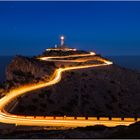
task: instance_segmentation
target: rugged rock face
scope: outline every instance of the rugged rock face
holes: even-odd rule
[[[0,138],[3,139],[95,139],[93,138],[100,139],[125,139],[123,138],[132,139],[139,139],[140,137],[140,122],[135,123],[127,127],[125,126],[110,127],[106,127],[101,125],[92,126],[88,126],[84,128],[78,127],[79,128],[67,129],[66,128],[64,129],[55,127],[51,131],[49,127],[48,130],[45,126],[45,130],[44,131],[43,127],[31,127],[15,126],[13,125],[9,126],[5,126],[5,124],[1,124],[0,133]],[[28,130],[28,134],[27,132]]]
[[[36,91],[32,94],[32,93],[26,95],[19,101],[19,105],[15,109],[13,113],[17,114],[40,115],[57,115],[64,116],[62,115],[73,116],[100,116],[123,117],[140,117],[140,78],[140,74],[136,72],[126,69],[120,67],[115,65],[110,66],[106,66],[94,68],[85,69],[77,70],[66,72],[62,74],[62,80],[57,84],[42,90]]]
[[[42,55],[40,56],[64,56],[78,54],[84,54],[89,52],[87,52],[82,50],[72,51],[64,51],[66,52],[59,50],[61,51],[56,51],[53,50],[49,51],[44,51]]]
[[[32,58],[21,56],[16,56],[8,66],[6,72],[6,77],[8,81],[12,81],[13,83],[13,80],[16,84],[18,83],[22,84],[23,83],[34,82],[32,81],[39,80],[45,78],[45,79],[50,77],[50,75],[54,72],[55,68],[55,66],[53,62],[48,62],[42,61]]]

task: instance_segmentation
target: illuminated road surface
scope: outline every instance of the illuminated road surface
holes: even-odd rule
[[[79,55],[75,54],[77,55],[73,54],[75,55],[62,56],[57,56],[43,57],[39,57],[38,59],[44,60],[48,60],[51,59],[49,60],[53,59],[58,59],[62,58],[60,59],[65,58],[79,57],[83,57],[95,55],[97,54],[94,52],[90,52],[86,54],[77,54]],[[57,61],[58,60],[56,60],[56,61]]]
[[[81,117],[77,117],[76,119],[73,117],[56,117],[50,116],[42,117],[38,116],[34,117],[35,116],[14,115],[7,112],[4,109],[5,106],[17,97],[28,92],[53,85],[59,82],[61,79],[62,72],[71,70],[88,68],[105,66],[113,64],[112,63],[112,62],[105,60],[103,60],[103,64],[89,64],[82,66],[76,66],[64,68],[60,68],[56,70],[54,74],[54,78],[50,81],[46,83],[41,83],[23,86],[19,88],[15,89],[12,90],[8,93],[4,97],[0,99],[0,122],[5,123],[19,125],[38,126],[57,126],[76,127],[80,126],[83,127],[93,125],[99,125],[97,124],[109,126],[126,125],[128,125],[135,122],[136,121],[132,118],[126,118],[123,120],[122,120],[119,118],[112,118],[112,120],[110,120],[107,118],[101,118],[98,121],[96,117],[87,117],[89,118]],[[63,56],[60,58],[77,57],[82,56],[80,55],[74,55],[72,56]],[[57,58],[59,57],[54,57],[48,58],[46,57],[42,60],[53,59]],[[89,53],[91,54],[82,54],[83,56],[96,55],[93,53]]]

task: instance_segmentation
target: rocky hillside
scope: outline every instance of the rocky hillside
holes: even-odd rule
[[[26,84],[32,82],[30,83],[36,82],[40,81],[38,80],[48,79],[53,73],[55,69],[55,64],[52,62],[48,62],[42,61],[32,58],[21,56],[16,56],[12,61],[7,67],[6,73],[6,77],[7,81],[6,84],[10,83],[14,83],[16,85],[26,83]]]
[[[51,51],[45,51],[39,56],[64,56],[78,54],[83,54],[87,53],[88,55],[88,52],[82,50],[72,51],[63,51],[59,50],[61,51],[49,50]]]
[[[19,104],[12,113],[18,114],[39,115],[56,115],[79,116],[100,116],[123,117],[140,117],[140,74],[136,72],[120,67],[116,65],[107,66],[85,69],[79,70],[75,70],[63,73],[61,82],[53,86],[37,91],[27,94],[23,97],[19,99]]]

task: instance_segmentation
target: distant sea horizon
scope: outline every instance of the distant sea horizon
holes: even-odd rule
[[[133,56],[127,55],[122,55],[118,56],[103,56],[106,58],[112,61],[113,61],[113,63],[123,67],[126,68],[140,72],[140,55]],[[10,64],[12,60],[15,56],[0,56],[0,69],[1,67],[0,72],[0,82],[4,82],[6,79],[6,68],[8,65],[9,64]],[[29,56],[27,57],[32,57],[30,56]]]
[[[140,72],[140,55],[122,55],[114,56],[116,55],[112,56],[105,56],[105,58],[107,58],[112,61],[113,61],[113,63],[123,67],[125,68],[129,68],[128,69]]]

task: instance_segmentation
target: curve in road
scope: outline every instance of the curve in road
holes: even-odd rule
[[[8,104],[17,97],[28,92],[53,85],[57,83],[61,80],[62,72],[69,71],[69,70],[82,69],[94,67],[98,67],[110,65],[114,64],[110,61],[103,59],[102,60],[103,64],[89,64],[81,66],[76,66],[63,68],[59,68],[55,71],[54,76],[54,78],[50,81],[46,83],[41,83],[24,86],[21,87],[16,89],[12,90],[8,93],[2,98],[0,100],[0,122],[4,123],[20,125],[35,126],[64,126],[68,127],[68,126],[72,127],[76,127],[80,126],[83,127],[91,125],[95,125],[99,124],[108,126],[127,125],[128,125],[137,121],[132,118],[127,118],[123,120],[119,119],[120,118],[114,119],[113,117],[110,121],[108,118],[103,119],[103,118],[98,119],[95,117],[87,117],[89,118],[82,117],[78,117],[75,119],[72,117],[60,117],[48,116],[44,117],[34,116],[14,115],[9,113],[5,110],[5,106]],[[77,55],[61,56],[61,58],[77,57],[81,57],[95,55],[95,53],[91,53],[87,54]],[[55,61],[56,58],[60,58],[60,57],[47,57],[40,59],[43,60],[47,60],[45,61],[52,59],[51,60]]]

